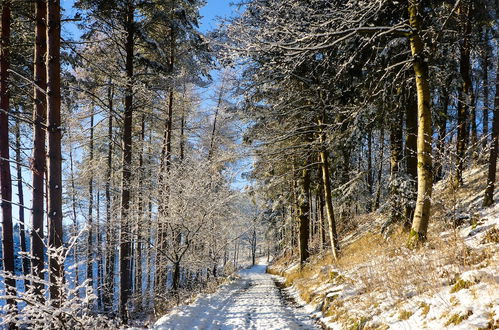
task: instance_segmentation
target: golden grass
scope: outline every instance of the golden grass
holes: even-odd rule
[[[404,310],[400,310],[399,313],[399,319],[402,320],[406,320],[410,318],[414,313],[411,311]]]
[[[365,322],[357,323],[362,315],[352,315],[351,305],[357,310],[370,311],[375,314],[380,304],[380,294],[391,299],[394,303],[404,301],[409,296],[425,293],[437,293],[443,285],[454,284],[455,291],[472,285],[459,279],[459,274],[481,263],[487,263],[493,252],[487,249],[475,250],[467,247],[457,233],[449,238],[443,239],[438,236],[430,236],[425,246],[415,250],[409,249],[405,246],[407,235],[401,228],[396,230],[389,240],[385,240],[380,234],[368,232],[342,249],[339,260],[335,262],[330,254],[313,256],[308,263],[301,267],[297,266],[286,271],[285,265],[291,265],[291,260],[278,260],[268,272],[285,277],[285,286],[294,285],[305,302],[321,307],[324,316],[332,317],[334,321],[343,323],[347,329],[358,324],[364,326]],[[354,297],[342,298],[340,293],[327,295],[315,289],[328,282],[333,285],[354,284],[357,289],[362,288]],[[413,313],[400,310],[399,319],[408,319]],[[430,306],[421,302],[424,316],[428,313]],[[443,265],[453,265],[444,269]]]
[[[482,241],[482,244],[489,243],[494,243],[499,244],[499,228],[495,228],[495,227],[486,232]]]
[[[447,321],[445,325],[445,326],[456,325],[460,324],[462,321],[467,319],[472,315],[472,311],[469,311],[463,314],[453,314]]]
[[[424,245],[416,249],[407,248],[408,233],[403,230],[402,226],[394,229],[391,236],[387,239],[382,236],[377,228],[374,214],[363,215],[351,220],[355,223],[355,236],[341,247],[339,260],[334,261],[330,253],[323,253],[311,257],[308,263],[300,267],[288,268],[295,259],[290,255],[276,261],[268,272],[286,277],[285,286],[294,285],[303,300],[316,306],[320,306],[323,313],[334,321],[342,323],[346,329],[359,327],[376,328],[383,328],[384,325],[373,325],[368,322],[364,315],[355,315],[355,310],[367,312],[371,317],[383,309],[390,308],[396,310],[409,297],[422,294],[437,294],[444,285],[453,285],[452,293],[475,284],[463,281],[459,277],[461,273],[471,269],[489,266],[495,260],[491,258],[498,250],[493,246],[473,249],[467,246],[456,228],[453,232],[446,218],[457,205],[471,196],[480,196],[484,179],[477,174],[467,179],[464,187],[458,189],[449,185],[444,185],[446,188],[436,192],[435,197],[436,202],[433,207],[428,239]],[[341,284],[351,285],[357,290],[356,294],[342,297],[340,293],[326,295],[317,288],[328,283],[335,287]],[[498,242],[499,230],[495,228],[485,234],[484,242]],[[428,304],[421,302],[420,307],[424,316],[431,310]],[[463,320],[462,315],[460,320],[453,316],[445,315],[446,319],[453,324]],[[399,315],[401,319],[408,319],[412,314],[401,309]],[[471,223],[479,224],[480,219],[470,210],[472,214]],[[449,233],[444,237],[439,236],[444,229]],[[342,231],[341,236],[345,237],[350,233]],[[381,308],[380,302],[386,303]],[[385,305],[388,300],[391,305]]]

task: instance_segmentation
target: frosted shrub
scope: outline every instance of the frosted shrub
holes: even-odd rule
[[[97,298],[87,280],[77,284],[72,270],[77,266],[74,264],[69,267],[65,267],[65,273],[63,277],[57,279],[57,285],[60,289],[61,296],[58,301],[48,298],[50,283],[35,276],[30,275],[24,276],[17,276],[4,272],[0,273],[3,278],[13,278],[18,281],[30,282],[25,291],[18,291],[16,295],[6,295],[3,291],[0,300],[12,299],[17,302],[17,309],[5,304],[1,309],[0,327],[16,326],[21,329],[96,329],[100,328],[111,329],[119,327],[116,322],[96,313],[92,309]],[[79,236],[72,237],[67,247],[57,249],[47,248],[47,255],[61,263],[67,265],[67,259]],[[41,284],[44,288],[41,293],[36,293],[34,284]]]

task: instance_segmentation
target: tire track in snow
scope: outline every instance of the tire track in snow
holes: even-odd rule
[[[192,305],[178,307],[169,314],[163,317],[155,324],[154,329],[220,329],[224,330],[229,329],[313,329],[318,328],[307,314],[287,305],[282,298],[280,292],[270,275],[265,273],[266,265],[257,265],[249,269],[240,272],[241,278],[230,284],[224,286],[216,293],[200,298]]]

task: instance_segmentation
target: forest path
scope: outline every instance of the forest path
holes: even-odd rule
[[[240,279],[221,287],[219,291],[213,294],[199,298],[194,304],[176,307],[170,314],[164,316],[156,322],[154,329],[174,329],[178,330],[189,329],[310,329],[316,328],[309,315],[293,307],[286,304],[274,282],[272,276],[266,273],[266,265],[260,264],[239,272]]]

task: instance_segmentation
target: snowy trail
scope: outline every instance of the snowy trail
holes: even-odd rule
[[[308,315],[292,307],[285,305],[281,298],[278,290],[273,281],[272,276],[266,273],[266,265],[256,265],[240,272],[241,278],[230,284],[222,287],[219,291],[211,295],[198,299],[195,304],[177,307],[169,314],[164,316],[156,322],[154,329],[247,329],[315,329],[316,327]]]

